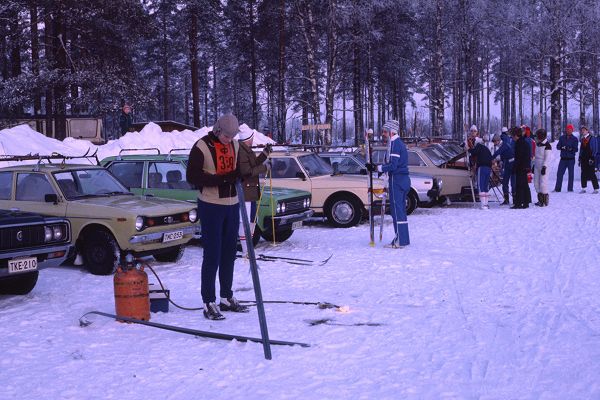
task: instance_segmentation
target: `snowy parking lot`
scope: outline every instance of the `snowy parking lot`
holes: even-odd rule
[[[409,218],[412,245],[401,250],[368,247],[368,223],[349,229],[333,229],[319,223],[299,230],[286,242],[276,247],[262,241],[256,252],[291,257],[322,259],[334,254],[326,266],[304,266],[273,262],[259,262],[264,299],[330,302],[349,307],[346,313],[304,305],[266,304],[270,338],[310,343],[311,348],[273,347],[273,361],[264,360],[261,344],[218,341],[122,323],[98,316],[87,316],[93,324],[80,328],[78,318],[90,310],[114,312],[113,284],[111,276],[94,276],[75,266],[42,270],[37,287],[26,297],[0,297],[1,369],[2,399],[138,399],[142,398],[211,399],[352,399],[449,398],[522,399],[588,399],[600,397],[600,313],[598,259],[600,255],[598,194],[551,193],[550,207],[513,211],[495,204],[486,212],[464,203],[433,209],[418,209]],[[203,249],[191,245],[178,264],[152,264],[178,304],[200,307],[200,267]],[[171,308],[168,313],[152,313],[152,321],[211,331],[260,336],[256,308],[249,314],[228,315],[225,321],[206,321],[201,313]],[[238,299],[254,299],[247,261],[237,260],[234,287]],[[386,219],[384,242],[391,240],[391,219]]]

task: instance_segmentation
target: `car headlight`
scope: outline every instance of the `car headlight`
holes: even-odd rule
[[[281,213],[281,203],[277,203],[276,209],[276,213],[278,214]]]
[[[48,226],[45,226],[44,229],[45,236],[44,238],[45,242],[48,242],[52,240],[53,235],[53,231],[52,227]]]
[[[437,178],[436,180],[437,182],[437,186],[439,190],[441,190],[443,185],[443,180],[441,178]]]
[[[53,239],[57,241],[58,241],[62,239],[63,237],[63,232],[60,226],[54,226],[52,227]]]
[[[189,219],[192,223],[196,222],[197,218],[197,210],[195,209],[193,209],[189,211]]]
[[[137,231],[141,231],[143,229],[144,225],[144,218],[140,216],[137,216],[135,222],[135,228]]]
[[[286,211],[286,206],[285,202],[282,202],[281,205],[281,213],[285,213]]]
[[[310,198],[305,198],[303,204],[304,208],[309,208],[310,206]]]

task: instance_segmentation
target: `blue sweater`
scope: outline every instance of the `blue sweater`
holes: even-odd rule
[[[558,140],[557,149],[561,151],[560,155],[561,159],[563,158],[570,159],[574,159],[576,154],[578,150],[578,140],[575,136],[571,135],[570,136],[566,135],[562,135]]]
[[[408,155],[406,146],[400,138],[399,136],[395,135],[391,137],[389,157],[389,162],[382,165],[381,170],[382,172],[386,172],[393,175],[409,175],[408,162]]]

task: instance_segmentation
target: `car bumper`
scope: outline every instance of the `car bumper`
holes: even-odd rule
[[[193,236],[197,234],[199,229],[196,225],[192,225],[178,229],[174,229],[166,231],[155,232],[146,234],[141,234],[132,236],[129,240],[129,243],[135,245],[142,245],[161,242],[165,234],[179,231],[183,231],[183,238],[189,241]],[[172,243],[173,245],[180,242],[182,240],[177,240]]]
[[[0,260],[0,277],[17,275],[18,273],[8,274],[8,260],[20,258],[36,257],[38,261],[38,265],[37,270],[43,269],[45,268],[58,266],[64,262],[68,255],[71,247],[63,244],[45,248],[25,251],[18,251],[2,254]],[[22,273],[31,272],[29,271],[25,271]]]
[[[264,218],[263,223],[263,227],[270,228],[274,223],[276,231],[281,230],[289,229],[294,222],[303,221],[309,218],[314,215],[314,210],[306,210],[306,211],[299,213],[292,214],[280,216],[271,217],[269,216]]]

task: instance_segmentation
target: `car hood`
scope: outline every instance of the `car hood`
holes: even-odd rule
[[[93,206],[110,207],[141,215],[162,215],[188,211],[196,207],[193,204],[183,201],[147,196],[116,195],[108,197],[96,197],[71,201],[80,205]]]
[[[323,175],[325,176],[314,177],[310,178],[313,189],[318,188],[336,188],[343,189],[368,188],[368,176],[362,175]],[[376,188],[382,188],[386,186],[384,180],[377,178],[373,178],[373,186]]]
[[[16,224],[35,223],[44,222],[44,217],[38,214],[20,211],[0,210],[0,225]]]
[[[311,196],[310,192],[308,192],[301,190],[293,189],[289,188],[275,187],[270,188],[267,181],[264,191],[264,196],[269,196],[269,193],[272,193],[274,197],[281,198],[288,198],[304,196]]]

